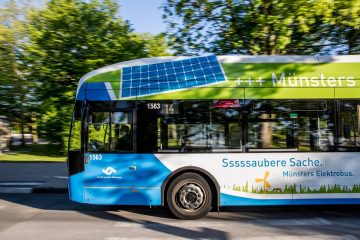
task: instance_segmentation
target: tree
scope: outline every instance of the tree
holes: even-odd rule
[[[45,128],[50,134],[52,141],[61,143],[62,147],[67,140],[63,137],[68,133],[69,121],[73,106],[77,83],[83,75],[97,68],[118,62],[155,55],[164,55],[166,48],[160,38],[146,38],[133,32],[129,23],[118,17],[118,6],[115,2],[108,0],[101,1],[97,0],[84,1],[76,0],[50,0],[43,9],[33,11],[29,14],[28,35],[28,40],[25,47],[25,61],[29,69],[31,79],[36,85],[36,93],[42,104],[42,110],[45,121]],[[162,46],[156,53],[149,46],[149,40]]]
[[[25,33],[21,16],[23,14],[23,10],[17,5],[16,1],[9,1],[4,7],[0,9],[0,93],[1,97],[0,104],[0,115],[5,115],[10,121],[13,128],[16,123],[19,123],[20,131],[22,135],[22,144],[25,145],[25,140],[24,135],[25,131],[25,127],[30,121],[30,116],[28,113],[32,106],[31,95],[31,87],[23,71],[23,66],[21,60],[21,49],[20,45]]]
[[[220,54],[266,54],[270,55],[277,54],[315,54],[321,50],[328,40],[325,26],[329,25],[327,21],[331,18],[333,6],[330,1],[324,0],[313,1],[309,0],[239,0],[168,0],[163,6],[165,19],[169,26],[168,38],[172,41],[174,49],[179,53],[199,53],[199,50]]]
[[[352,54],[360,54],[360,0],[349,0],[345,1],[339,0],[335,0],[333,6],[333,11],[330,18],[327,20],[330,24],[329,30],[330,36],[329,41],[334,45],[339,46],[343,46],[343,48],[339,48],[339,53]]]

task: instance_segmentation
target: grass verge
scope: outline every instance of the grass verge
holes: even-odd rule
[[[66,161],[66,155],[65,155],[59,151],[59,147],[57,145],[49,144],[30,144],[32,145],[20,146],[15,146],[12,151],[6,153],[0,154],[0,161],[13,162],[29,162],[33,161],[54,162],[62,162]]]

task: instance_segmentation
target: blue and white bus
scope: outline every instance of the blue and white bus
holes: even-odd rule
[[[210,210],[225,206],[338,204],[360,204],[360,56],[219,56],[209,55],[198,57],[163,57],[133,60],[100,68],[84,76],[79,83],[70,134],[68,158],[70,199],[77,202],[93,204],[167,206],[176,217],[183,219],[197,219],[206,215]]]

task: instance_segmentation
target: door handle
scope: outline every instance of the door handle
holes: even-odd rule
[[[136,170],[136,166],[129,166],[129,170]]]

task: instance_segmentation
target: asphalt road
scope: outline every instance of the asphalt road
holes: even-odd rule
[[[67,186],[67,168],[65,162],[59,163],[33,162],[28,163],[10,162],[0,162],[0,193],[31,193],[35,191],[43,193],[47,193],[51,191],[66,192]]]
[[[77,204],[69,201],[67,195],[59,194],[44,195],[40,194],[0,194],[0,240],[21,239],[31,240],[66,239],[86,240],[95,239],[109,240],[130,239],[235,239],[258,240],[282,240],[286,239],[297,240],[320,239],[328,240],[349,239],[360,239],[360,206],[329,206],[307,207],[264,207],[230,208],[222,209],[222,213],[213,212],[201,220],[189,221],[176,220],[165,208],[123,207],[109,207]]]
[[[61,177],[67,176],[67,170],[65,162],[58,163],[54,162],[55,163],[37,162],[24,163],[14,162],[0,162],[0,182],[46,182],[60,176]]]

